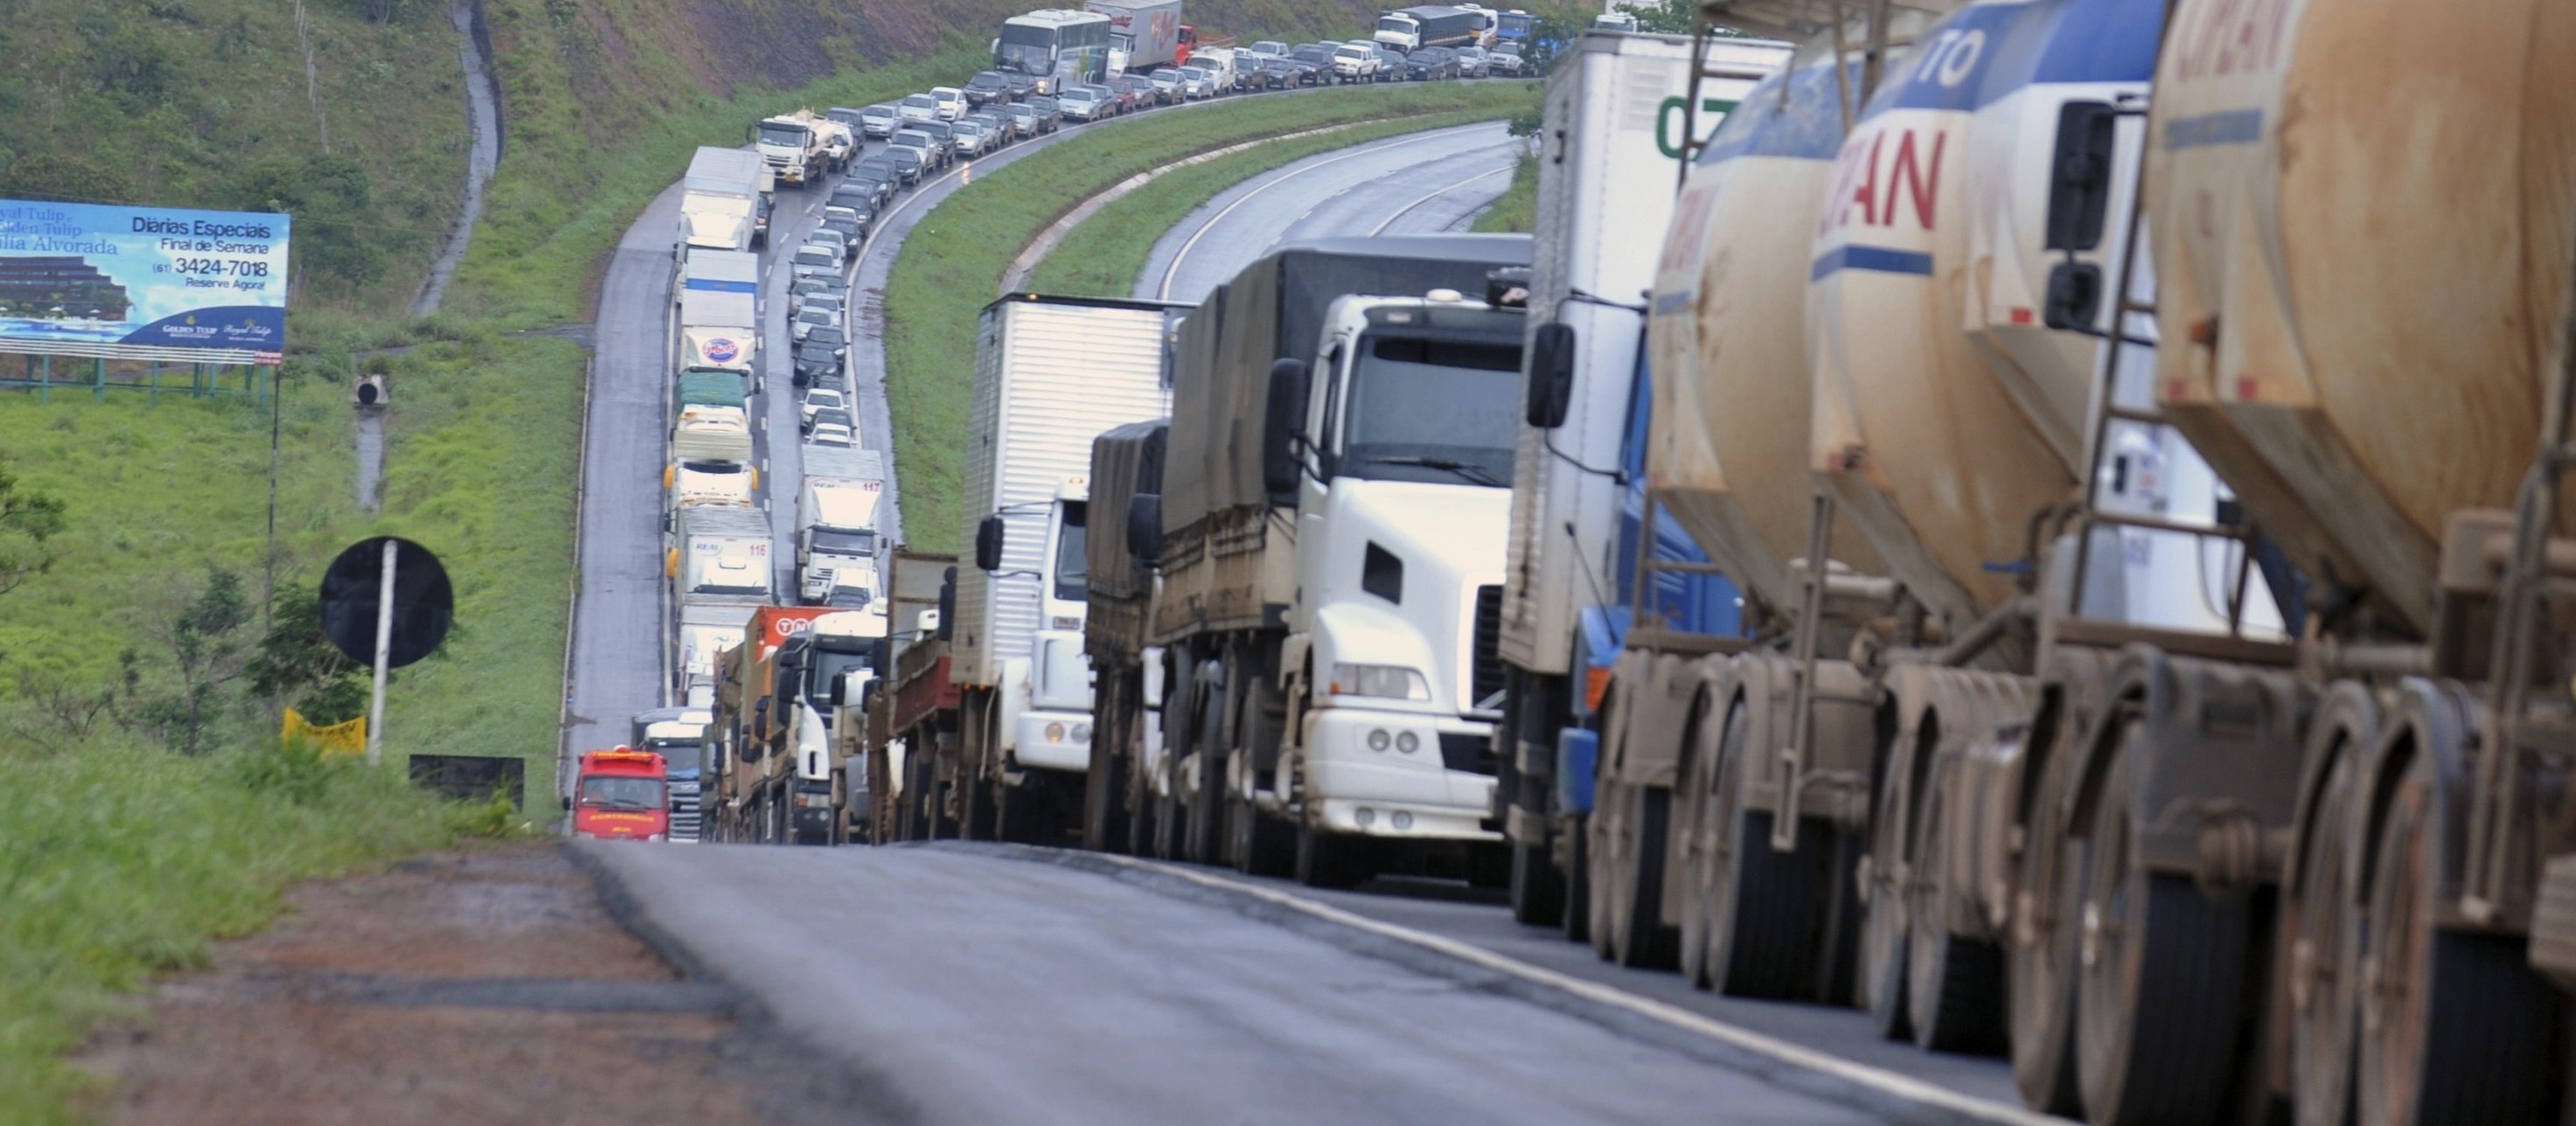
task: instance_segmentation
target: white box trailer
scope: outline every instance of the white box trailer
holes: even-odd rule
[[[758,255],[746,252],[692,248],[683,256],[673,298],[679,307],[680,343],[673,370],[700,367],[753,373],[759,333],[757,298],[760,280]]]
[[[1088,768],[1091,688],[1082,634],[1086,609],[1083,564],[1091,442],[1104,429],[1165,415],[1170,405],[1165,360],[1169,318],[1179,307],[1163,303],[1010,295],[987,306],[982,313],[963,502],[975,555],[959,567],[951,632],[950,679],[960,689],[961,731],[977,732],[956,749],[967,756],[957,776],[986,779],[1006,810],[1018,799],[1062,805],[1081,796],[1077,773]]]
[[[860,480],[815,477],[809,473],[799,491],[796,548],[800,595],[807,602],[824,602],[836,593],[864,589],[873,597],[879,552],[883,541],[881,515],[886,486],[881,478]]]
[[[703,146],[697,150],[684,177],[679,224],[679,253],[684,255],[691,249],[749,251],[755,247],[760,195],[772,189],[771,170],[758,153],[749,150]]]
[[[1665,129],[1679,129],[1680,116],[1664,109],[1689,89],[1691,40],[1683,36],[1586,33],[1556,66],[1545,97],[1534,250],[1528,320],[1535,358],[1537,337],[1551,324],[1573,333],[1573,387],[1562,426],[1552,432],[1522,425],[1516,454],[1508,574],[1499,640],[1500,654],[1513,668],[1553,675],[1567,673],[1578,614],[1616,570],[1619,485],[1589,468],[1619,465],[1646,321],[1634,307],[1570,299],[1577,292],[1628,302],[1654,285],[1661,246],[1634,233],[1663,230],[1673,209],[1675,158]],[[1789,59],[1790,45],[1759,42],[1715,45],[1708,63],[1733,75],[1702,85],[1705,99],[1728,106]],[[1724,113],[1713,108],[1696,117],[1700,141],[1713,132]]]

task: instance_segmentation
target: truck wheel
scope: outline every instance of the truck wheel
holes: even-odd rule
[[[2055,813],[2063,787],[2061,766],[2079,757],[2072,753],[2053,754],[2048,776],[2034,802],[2024,849],[2016,864],[2016,887],[2020,890],[2008,952],[2009,1036],[2017,1083],[2025,1103],[2034,1110],[2066,1117],[2080,1117],[2082,1108],[2073,1038],[2078,941],[2088,855],[2083,841],[2068,836]]]
[[[1198,769],[1192,792],[1186,838],[1186,859],[1193,863],[1216,864],[1222,861],[1220,850],[1226,842],[1221,832],[1227,761],[1219,752],[1218,729],[1222,705],[1216,693],[1203,690],[1193,692],[1197,705],[1194,716],[1192,745],[1198,756]]]
[[[2003,968],[2000,947],[1952,932],[1944,906],[1956,898],[1948,865],[1950,802],[1936,776],[1931,792],[1921,796],[1923,819],[1915,850],[1915,877],[1910,881],[1908,1005],[1915,1043],[1927,1050],[1998,1055],[2005,1049],[2002,1004]]]
[[[1277,819],[1264,816],[1255,803],[1229,792],[1228,813],[1237,871],[1256,876],[1282,876],[1291,874],[1295,861],[1296,841],[1293,831]]]
[[[1716,750],[1698,784],[1708,796],[1697,804],[1705,823],[1692,829],[1700,851],[1692,857],[1684,892],[1698,901],[1685,904],[1684,925],[1700,920],[1704,985],[1728,995],[1781,999],[1814,996],[1827,896],[1833,887],[1831,859],[1836,847],[1830,825],[1812,819],[1802,823],[1796,851],[1784,854],[1771,847],[1772,814],[1742,808],[1741,767],[1750,739],[1750,712],[1740,703],[1730,707]],[[1690,955],[1693,936],[1685,932],[1683,954]]]
[[[1909,931],[1902,875],[1905,866],[1903,829],[1905,795],[1888,749],[1882,749],[1874,783],[1870,848],[1862,862],[1859,891],[1864,905],[1858,971],[1866,1008],[1881,1035],[1890,1039],[1910,1039],[1907,968]]]
[[[1560,924],[1564,937],[1570,942],[1588,942],[1590,938],[1590,908],[1591,886],[1589,870],[1588,815],[1574,815],[1556,829],[1565,846],[1563,909],[1560,914]]]
[[[1614,832],[1625,832],[1623,793],[1626,787],[1605,776],[1596,782],[1594,807],[1587,820],[1586,861],[1586,937],[1596,956],[1607,962],[1614,957],[1614,932],[1626,915],[1611,898],[1611,889],[1618,883],[1617,874],[1607,866],[1614,851],[1607,839]]]
[[[1159,797],[1154,792],[1153,779],[1145,766],[1142,754],[1142,718],[1140,714],[1128,725],[1131,729],[1127,734],[1129,768],[1126,775],[1127,810],[1125,836],[1128,854],[1141,857],[1154,855],[1155,844],[1161,832],[1158,820]]]
[[[1366,880],[1370,874],[1365,868],[1357,841],[1334,834],[1318,833],[1311,826],[1301,823],[1296,832],[1294,876],[1301,885],[1326,889],[1349,889]]]
[[[2218,903],[2203,895],[2188,876],[2149,871],[2135,855],[2136,835],[2128,798],[2147,748],[2143,723],[2131,720],[2097,803],[2080,950],[2082,972],[2077,1006],[2080,1079],[2090,1118],[2101,1126],[2203,1120],[2229,1102],[2230,1080],[2239,1051],[2249,921],[2244,902]]]
[[[2353,819],[2358,752],[2347,744],[2338,748],[2308,824],[2301,829],[2295,861],[2295,886],[2285,889],[2281,913],[2283,963],[2279,971],[2286,979],[2292,1029],[2292,1100],[2301,1122],[2341,1126],[2352,1114],[2357,999],[2354,979],[2343,972],[2359,921],[2350,906],[2353,883],[2346,845]]]
[[[2528,939],[2442,928],[2441,814],[2434,806],[2430,751],[2419,749],[2389,805],[2378,841],[2363,933],[2369,949],[2353,951],[2351,978],[2361,995],[2357,1098],[2360,1123],[2526,1123],[2540,1121],[2555,1069],[2552,1050],[2558,993],[2527,961]]]
[[[1510,904],[1515,922],[1531,926],[1555,926],[1561,923],[1566,903],[1566,879],[1554,866],[1549,844],[1512,842],[1508,846]]]
[[[1673,968],[1677,960],[1677,932],[1662,922],[1661,913],[1671,791],[1650,786],[1622,786],[1621,830],[1605,837],[1610,849],[1601,870],[1611,878],[1609,955],[1615,963],[1632,968]]]
[[[1129,830],[1124,802],[1128,788],[1127,762],[1122,753],[1124,739],[1116,740],[1113,748],[1112,722],[1124,724],[1124,718],[1112,721],[1109,716],[1096,716],[1089,768],[1084,781],[1082,835],[1085,849],[1103,852],[1127,852]]]

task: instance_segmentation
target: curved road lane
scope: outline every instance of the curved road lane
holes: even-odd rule
[[[1195,302],[1263,254],[1285,242],[1329,237],[1427,233],[1464,228],[1468,219],[1505,190],[1520,142],[1508,136],[1502,123],[1482,123],[1319,154],[1257,176],[1220,193],[1156,241],[1133,293],[1136,297]]]

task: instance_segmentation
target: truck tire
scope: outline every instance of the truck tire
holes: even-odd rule
[[[1311,826],[1301,823],[1296,832],[1293,872],[1297,882],[1304,886],[1326,889],[1348,889],[1362,883],[1372,875],[1366,867],[1360,841],[1334,834],[1316,832]]]
[[[1560,925],[1566,904],[1566,879],[1554,866],[1550,844],[1511,842],[1509,846],[1509,897],[1514,920],[1524,925],[1545,927]]]
[[[1937,782],[1921,799],[1923,816],[1914,853],[1916,860],[1915,878],[1910,881],[1908,994],[1907,1001],[1915,1043],[1928,1050],[1998,1055],[2004,1051],[2003,976],[2002,950],[1995,944],[1952,932],[1944,906],[1957,898],[1948,864],[1951,799]]]
[[[1836,842],[1830,825],[1813,819],[1801,824],[1796,852],[1782,853],[1771,847],[1772,814],[1742,808],[1742,764],[1749,751],[1751,716],[1744,703],[1729,706],[1714,756],[1707,756],[1694,787],[1707,796],[1694,804],[1703,822],[1691,828],[1700,850],[1687,854],[1693,869],[1686,874],[1683,955],[1691,956],[1694,939],[1702,945],[1697,957],[1701,971],[1692,982],[1729,995],[1775,999],[1814,998],[1828,900],[1833,888],[1832,860]]]
[[[1607,878],[1606,897],[1596,897],[1607,912],[1595,921],[1609,922],[1606,942],[1596,938],[1596,948],[1604,948],[1611,961],[1626,967],[1669,969],[1677,964],[1678,931],[1662,922],[1661,913],[1671,791],[1651,786],[1625,785],[1618,787],[1619,812],[1600,842],[1609,848],[1596,864],[1596,878]]]
[[[1590,888],[1588,842],[1588,815],[1578,814],[1565,819],[1556,831],[1565,846],[1566,856],[1562,870],[1564,886],[1560,924],[1563,935],[1570,942],[1584,943],[1590,940]]]
[[[2082,1111],[2073,1035],[2081,913],[2087,860],[2084,841],[2069,836],[2056,812],[2063,785],[2061,765],[2078,757],[2071,753],[2052,754],[2048,775],[2033,803],[2026,830],[2028,842],[2016,862],[2016,885],[2022,896],[2009,940],[2007,995],[2011,1019],[2008,1031],[2017,1084],[2026,1105],[2043,1113],[2078,1118]]]
[[[1229,827],[1235,866],[1243,874],[1259,876],[1283,876],[1292,874],[1297,847],[1294,831],[1278,820],[1263,815],[1257,805],[1228,790]]]
[[[2353,953],[2346,978],[2361,992],[2357,1100],[2360,1123],[2527,1123],[2540,1121],[2552,1087],[2559,994],[2527,961],[2528,938],[2445,929],[2438,920],[2444,900],[2442,862],[2444,826],[2431,777],[2433,752],[2419,748],[2387,806],[2372,867],[2364,932],[2370,949]]]
[[[1141,714],[1128,724],[1127,738],[1129,750],[1127,755],[1125,840],[1129,854],[1141,857],[1152,855],[1159,830],[1157,822],[1158,796],[1154,793],[1153,778],[1147,769],[1142,754],[1142,718]]]
[[[2351,976],[2342,972],[2360,921],[2351,905],[2353,860],[2346,846],[2358,807],[2358,749],[2339,745],[2307,824],[2301,827],[2293,861],[2293,885],[2284,889],[2281,916],[2283,958],[2277,972],[2286,979],[2292,1029],[2292,1101],[2301,1123],[2339,1125],[2351,1117],[2359,993]]]
[[[2087,1113],[2100,1126],[2205,1120],[2216,1107],[2227,1106],[2235,1062],[2244,1056],[2240,1031],[2250,921],[2244,899],[2222,904],[2203,895],[2188,876],[2149,871],[2135,854],[2136,835],[2128,798],[2148,747],[2143,722],[2130,720],[2097,800],[2085,910],[2078,1006],[2079,1071]]]
[[[1129,836],[1126,807],[1128,763],[1123,753],[1125,740],[1111,734],[1124,724],[1123,715],[1116,719],[1096,715],[1088,770],[1084,782],[1082,822],[1082,845],[1088,850],[1102,852],[1128,852]]]

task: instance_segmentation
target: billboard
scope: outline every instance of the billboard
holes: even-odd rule
[[[0,200],[0,352],[226,364],[276,364],[284,344],[290,217],[280,214],[224,212],[122,205]]]

